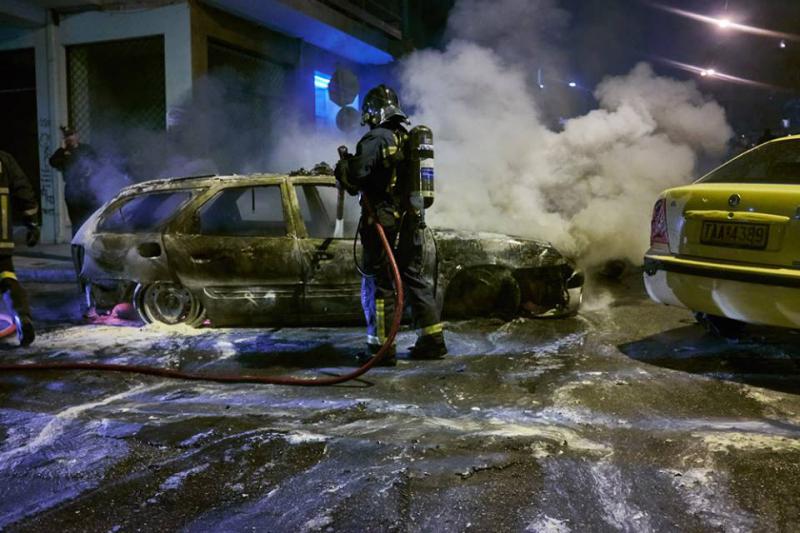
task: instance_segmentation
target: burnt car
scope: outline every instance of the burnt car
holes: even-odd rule
[[[345,197],[344,238],[334,238],[337,192],[334,177],[257,174],[156,180],[129,186],[92,215],[71,242],[77,274],[98,307],[131,300],[143,320],[168,324],[227,326],[340,324],[364,321],[360,301],[360,247],[354,241],[360,213],[357,197]],[[425,274],[434,285],[436,300],[446,319],[491,315],[566,316],[576,312],[581,302],[583,275],[549,243],[496,234],[430,229],[425,232]]]

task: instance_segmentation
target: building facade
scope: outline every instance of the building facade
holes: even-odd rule
[[[5,0],[0,7],[0,107],[5,126],[0,134],[0,148],[13,153],[41,193],[43,242],[67,242],[71,234],[63,198],[63,181],[59,173],[48,165],[48,158],[61,144],[59,126],[69,124],[78,130],[82,140],[110,155],[109,188],[123,184],[113,173],[144,178],[170,157],[205,161],[205,165],[177,167],[173,173],[232,172],[247,170],[241,163],[266,141],[281,136],[281,124],[289,117],[324,128],[335,128],[341,109],[331,99],[327,89],[335,72],[345,70],[359,81],[360,91],[349,105],[355,107],[364,91],[384,77],[387,66],[411,46],[405,36],[409,7],[406,0],[219,0],[197,1],[129,0]],[[114,156],[124,153],[125,164],[113,164]]]

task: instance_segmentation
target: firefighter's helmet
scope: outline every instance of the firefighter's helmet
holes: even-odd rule
[[[399,101],[395,91],[382,84],[368,91],[362,106],[362,114],[361,125],[368,125],[372,128],[376,127],[388,121],[393,118],[398,118],[403,122],[408,122],[407,116],[402,110],[399,105]]]

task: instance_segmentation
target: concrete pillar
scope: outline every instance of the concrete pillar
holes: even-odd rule
[[[38,31],[36,50],[37,104],[38,115],[42,222],[42,238],[45,243],[66,242],[71,238],[71,231],[64,201],[64,185],[60,173],[49,165],[48,159],[60,145],[61,141],[59,126],[67,123],[66,88],[66,66],[64,49],[60,42],[58,27],[50,21],[44,29]]]
[[[190,98],[193,84],[191,18],[189,4],[176,5],[177,11],[173,14],[174,22],[164,34],[166,106],[168,116],[167,121],[168,127],[170,123],[169,117],[170,111],[185,103],[186,99]]]

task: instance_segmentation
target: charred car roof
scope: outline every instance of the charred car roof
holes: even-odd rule
[[[167,178],[145,181],[123,188],[119,195],[123,195],[187,188],[206,188],[218,186],[244,186],[256,184],[277,183],[285,182],[291,184],[319,184],[323,183],[333,185],[335,184],[335,177],[327,175],[307,176],[289,176],[285,174],[263,173],[255,173],[253,174],[235,174],[231,175]]]

